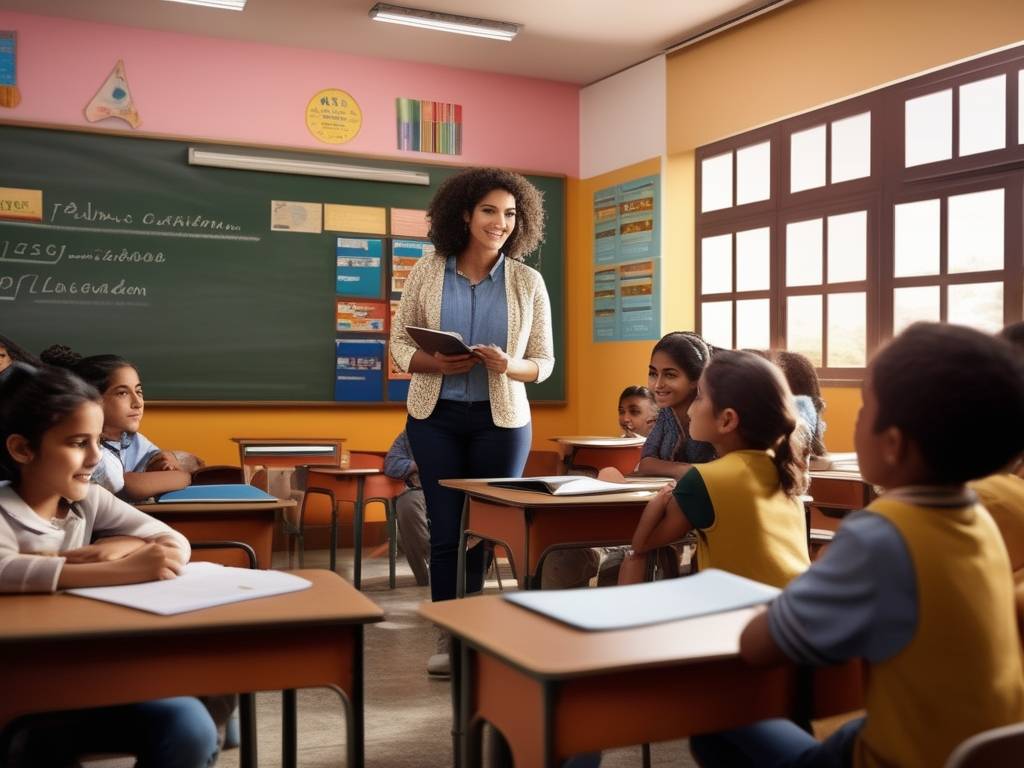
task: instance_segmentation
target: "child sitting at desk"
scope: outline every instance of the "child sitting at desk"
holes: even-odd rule
[[[102,445],[102,459],[93,476],[93,481],[129,501],[136,501],[189,486],[191,476],[182,470],[173,454],[161,450],[139,432],[144,406],[143,390],[138,371],[133,364],[118,356],[107,354],[83,357],[65,346],[53,345],[40,355],[43,362],[71,370],[101,393],[104,417]]]
[[[413,457],[407,436],[404,429],[396,438],[384,459],[383,471],[388,477],[403,480],[408,489],[395,500],[395,511],[399,532],[399,539],[418,586],[429,585],[429,559],[430,549],[425,497],[420,483],[418,468]]]
[[[666,486],[645,508],[633,538],[633,553],[623,561],[619,584],[635,583],[644,580],[647,552],[680,539],[691,530],[697,530],[697,560],[699,569],[714,567],[782,588],[809,565],[805,516],[799,497],[807,487],[806,463],[806,432],[798,423],[791,395],[779,369],[754,353],[720,350],[704,370],[687,416],[692,438],[708,442],[720,458],[691,467],[678,483]]]
[[[1024,720],[1024,675],[1013,605],[1014,587],[1007,553],[993,520],[964,484],[1004,466],[1024,449],[1024,366],[1002,342],[969,328],[918,322],[894,340],[875,357],[866,374],[854,438],[862,476],[888,490],[863,511],[846,516],[829,550],[745,628],[740,641],[741,656],[756,665],[781,663],[830,664],[861,657],[867,664],[866,717],[849,722],[821,744],[789,720],[770,720],[723,733],[693,737],[690,746],[703,767],[761,765],[770,754],[773,766],[942,766],[958,743],[979,732]],[[950,450],[957,445],[970,445],[970,451]]]
[[[620,395],[618,403],[618,421],[622,437],[647,437],[657,419],[659,410],[652,392],[645,386],[632,385],[625,388]]]
[[[787,350],[774,350],[770,358],[783,372],[794,398],[798,414],[808,426],[810,434],[810,457],[823,457],[828,453],[822,440],[826,425],[822,418],[825,404],[821,396],[820,384],[813,363],[803,354]]]
[[[125,584],[175,577],[190,557],[190,545],[182,535],[118,499],[88,479],[100,460],[99,440],[104,418],[98,392],[70,372],[54,368],[36,369],[17,362],[0,388],[0,592],[51,592],[63,588]],[[130,752],[145,766],[193,768],[210,765],[217,755],[217,734],[213,721],[199,700],[189,696],[142,703],[30,716],[15,721],[0,734],[0,766],[69,766],[84,753]],[[5,659],[5,663],[16,664],[18,659]]]

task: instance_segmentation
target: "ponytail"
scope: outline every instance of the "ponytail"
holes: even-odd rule
[[[796,497],[805,493],[810,483],[807,458],[809,454],[809,434],[805,425],[801,422],[781,438],[773,453],[773,462],[777,469],[782,490],[790,497]]]

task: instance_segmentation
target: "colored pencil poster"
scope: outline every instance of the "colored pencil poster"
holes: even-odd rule
[[[660,300],[657,277],[658,260],[651,259],[644,261],[622,264],[618,268],[619,320],[618,339],[623,340],[657,340],[660,336]]]
[[[334,401],[381,401],[383,394],[383,365],[385,350],[385,339],[357,338],[336,338],[336,378],[334,392]]]
[[[336,241],[336,295],[366,298],[382,299],[383,275],[383,240],[375,238],[347,238],[339,237]]]
[[[387,305],[383,302],[375,302],[338,299],[336,303],[336,332],[341,333],[352,333],[356,332],[369,333],[386,333]]]
[[[618,220],[618,208],[617,187],[598,191],[594,196],[594,255],[595,265],[609,264],[615,262],[617,250]]]
[[[404,289],[405,282],[412,269],[421,257],[428,255],[433,255],[435,251],[433,244],[429,242],[395,239],[392,244],[391,292],[393,296],[401,294]]]

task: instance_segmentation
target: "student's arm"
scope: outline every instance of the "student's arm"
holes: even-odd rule
[[[166,524],[144,513],[101,488],[95,486],[90,488],[89,495],[84,503],[95,504],[96,512],[92,536],[94,542],[112,536],[137,538],[149,543],[153,542],[176,548],[181,554],[181,559],[183,563],[188,561],[191,553],[189,542],[183,535]]]
[[[173,490],[179,490],[190,485],[191,477],[188,473],[178,470],[155,472],[124,472],[124,486],[121,492],[125,498],[135,501],[144,499]]]
[[[678,540],[691,530],[692,525],[682,511],[673,494],[675,483],[669,483],[646,505],[633,537],[632,547],[636,555],[642,555],[652,550]]]
[[[60,572],[57,587],[61,589],[128,584],[175,578],[184,566],[181,549],[173,545],[150,541],[129,555],[117,560],[100,562],[80,563],[65,562]]]
[[[134,552],[148,543],[145,539],[131,536],[111,536],[96,540],[92,543],[76,549],[61,552],[67,563],[84,563],[107,562],[120,559]]]
[[[636,474],[654,476],[667,477],[671,477],[676,480],[680,479],[691,469],[692,465],[687,463],[669,461],[663,460],[653,456],[649,456],[641,459],[637,467]]]
[[[151,458],[146,464],[145,471],[182,471],[179,463],[174,455],[168,451],[160,451]]]
[[[773,638],[770,629],[767,610],[764,610],[752,619],[743,630],[740,639],[740,656],[749,664],[756,666],[770,666],[784,663],[788,658]]]

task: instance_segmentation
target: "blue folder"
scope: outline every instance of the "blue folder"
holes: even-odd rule
[[[212,485],[196,485],[163,494],[157,499],[158,503],[216,502],[275,502],[280,500],[254,486],[244,484],[216,484]]]

